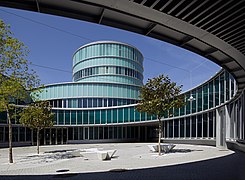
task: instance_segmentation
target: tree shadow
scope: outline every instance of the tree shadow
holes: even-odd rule
[[[188,149],[173,149],[169,152],[167,153],[187,153],[195,151],[204,151],[202,150]]]
[[[49,175],[24,175],[6,176],[0,175],[0,179],[15,179],[19,180],[26,179],[24,180],[41,179],[46,179],[44,180],[53,179],[60,179],[64,178],[71,179],[108,180],[122,180],[126,179],[143,180],[150,180],[148,179],[157,180],[207,180],[215,180],[219,179],[226,180],[245,180],[244,168],[245,170],[245,153],[239,152],[232,153],[233,154],[217,158],[182,164],[151,168],[139,169],[134,170],[126,169],[113,169],[106,172],[77,173],[69,172],[60,174],[53,172],[57,174]]]

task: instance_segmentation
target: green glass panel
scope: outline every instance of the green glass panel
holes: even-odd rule
[[[174,108],[174,115],[175,117],[179,116],[179,108]]]
[[[77,124],[82,124],[82,111],[77,111]]]
[[[83,112],[83,124],[88,124],[88,111],[86,110],[84,111]]]
[[[101,124],[105,124],[106,122],[106,110],[101,110]]]
[[[190,102],[189,97],[190,99],[190,93],[187,93],[185,97],[186,103],[185,107],[186,105],[186,114],[190,114]]]
[[[118,109],[118,123],[123,123],[123,108],[119,108],[121,109]]]
[[[135,112],[134,107],[130,107],[129,111],[130,109],[130,122],[134,122],[135,120],[134,116],[135,118],[134,114]]]
[[[58,124],[61,125],[62,124],[63,126],[64,122],[64,111],[63,110],[59,110],[58,113]]]
[[[90,110],[89,113],[89,124],[94,124],[94,110]]]
[[[100,124],[100,110],[96,110],[95,113],[95,124]]]
[[[202,111],[202,88],[200,88],[197,90],[198,96],[198,107],[197,110],[198,108],[198,112],[201,111]]]
[[[107,112],[107,123],[112,123],[112,116],[111,113],[112,115],[112,110],[108,109]]]
[[[181,117],[183,115],[185,115],[185,106],[182,106],[180,109],[180,113]]]
[[[135,108],[135,121],[140,121],[140,114]]]
[[[128,117],[129,115],[128,110],[129,112],[129,108],[124,108],[124,122],[129,122],[129,118]]]
[[[141,114],[141,121],[145,121],[146,119],[146,114],[147,113],[143,112]]]
[[[70,123],[70,111],[67,111],[66,109],[65,114],[65,124],[69,125]]]
[[[212,108],[213,106],[213,90],[214,86],[213,85],[213,81],[212,81],[210,82],[209,83],[209,108]]]
[[[71,111],[71,124],[74,124],[72,125],[76,124],[76,111]]]
[[[113,123],[117,123],[117,109],[113,109],[113,117],[112,120],[113,118]]]
[[[203,110],[209,109],[208,108],[208,85],[207,83],[204,87],[203,85]]]
[[[219,78],[218,76],[215,80],[215,106],[219,105]]]

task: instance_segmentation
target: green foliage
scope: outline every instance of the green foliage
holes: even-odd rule
[[[20,123],[28,127],[33,128],[31,129],[37,128],[40,130],[44,128],[53,126],[54,120],[54,113],[52,113],[51,108],[48,101],[39,101],[29,105],[25,108],[23,110],[20,114]]]
[[[25,59],[29,51],[25,45],[17,39],[13,37],[13,33],[9,30],[9,26],[5,24],[1,19],[0,22],[0,111],[5,111],[10,108],[16,99],[21,100],[25,100],[30,97],[28,91],[32,91],[32,90],[40,85],[40,81],[37,77],[36,73],[31,69],[29,69],[29,65],[27,60]]]
[[[11,120],[14,116],[13,110],[15,107],[15,101],[17,100],[24,101],[29,98],[29,93],[39,86],[40,81],[37,77],[35,71],[29,69],[29,65],[27,60],[25,59],[29,51],[25,45],[17,39],[13,37],[13,33],[10,31],[10,27],[7,25],[0,19],[0,112],[7,112],[7,117],[9,128],[9,162],[13,164],[12,139],[12,127]]]
[[[148,79],[147,83],[143,86],[141,88],[140,92],[140,96],[141,100],[136,108],[139,112],[146,112],[151,115],[155,115],[160,118],[164,116],[164,113],[174,107],[176,108],[180,107],[184,105],[183,98],[179,95],[181,91],[182,86],[177,86],[175,82],[171,82],[170,78],[167,76],[161,75],[152,79]]]

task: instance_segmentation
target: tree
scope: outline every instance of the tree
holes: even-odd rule
[[[23,110],[20,114],[20,123],[32,129],[37,128],[37,153],[39,154],[40,135],[40,130],[43,130],[41,129],[53,126],[54,114],[51,110],[51,106],[50,106],[48,101],[38,101],[29,105],[25,108]]]
[[[175,82],[171,82],[170,78],[167,76],[161,75],[152,79],[148,79],[147,83],[141,87],[140,92],[140,101],[136,108],[139,112],[146,112],[151,115],[155,115],[157,117],[159,126],[159,130],[158,149],[159,155],[161,155],[161,149],[160,144],[162,133],[162,126],[161,119],[167,111],[168,113],[170,109],[171,109],[175,107],[176,108],[180,107],[184,105],[184,103],[180,94],[182,86],[177,86]]]
[[[13,110],[15,107],[15,101],[17,100],[24,101],[30,97],[28,93],[34,89],[34,88],[39,86],[40,81],[37,77],[36,73],[31,69],[29,69],[29,65],[26,59],[28,52],[27,47],[21,42],[17,39],[13,37],[13,33],[10,31],[10,27],[7,25],[0,19],[0,111],[7,113],[7,120],[9,128],[9,163],[13,163],[12,138],[12,124],[11,120],[14,115]]]

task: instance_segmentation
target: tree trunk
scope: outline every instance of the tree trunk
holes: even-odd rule
[[[159,157],[161,154],[161,147],[160,144],[161,146],[161,142],[162,128],[161,121],[161,117],[158,116],[159,124],[159,136],[158,143],[158,147]]]
[[[12,141],[12,125],[10,116],[8,107],[6,106],[7,117],[8,121],[9,133],[9,163],[13,163],[13,156]]]
[[[38,127],[37,129],[37,154],[39,154],[39,146],[40,142],[39,131],[40,131]]]

